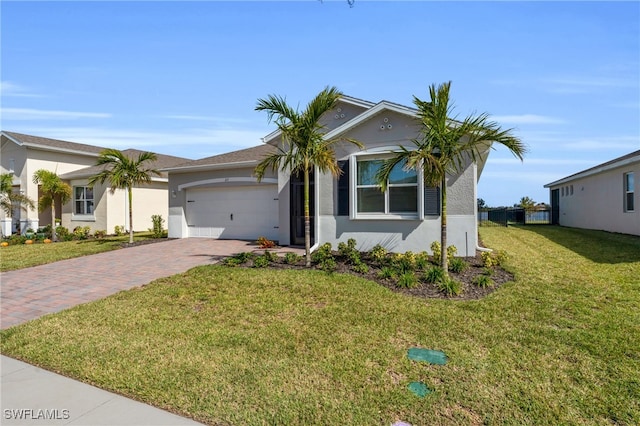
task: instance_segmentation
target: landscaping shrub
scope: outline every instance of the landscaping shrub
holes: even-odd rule
[[[73,237],[73,236],[66,227],[62,226],[57,226],[55,229],[57,237],[61,240],[65,241],[69,241],[74,238]]]
[[[449,270],[455,273],[459,273],[463,271],[467,268],[467,264],[463,259],[459,258],[453,258],[449,263]]]
[[[453,279],[449,277],[445,277],[436,284],[440,291],[444,292],[448,296],[456,296],[462,293],[462,285],[460,282]]]
[[[266,254],[265,255],[256,257],[253,262],[253,267],[258,268],[263,268],[268,266],[270,262]]]
[[[346,243],[342,242],[338,244],[338,249],[339,255],[345,258],[348,263],[355,265],[361,263],[360,252],[356,248],[356,239],[350,238]]]
[[[448,262],[451,262],[454,258],[457,253],[457,249],[455,245],[451,245],[449,246],[448,246],[446,251],[447,253],[447,258]]]
[[[417,286],[419,282],[413,271],[408,271],[401,273],[398,279],[397,286],[403,288],[413,288]]]
[[[114,228],[114,234],[117,236],[121,236],[125,234],[125,231],[124,226],[116,225]]]
[[[431,243],[430,248],[432,252],[433,263],[438,264],[442,263],[441,262],[441,244],[437,241],[435,241]]]
[[[223,262],[223,265],[230,267],[235,267],[240,265],[245,262],[240,261],[238,258],[232,257],[228,257],[230,258],[225,258]]]
[[[160,238],[164,237],[165,233],[163,226],[165,222],[161,215],[152,215],[151,217],[152,223],[152,227],[153,228],[148,231],[152,232],[152,238]]]
[[[272,248],[276,247],[276,243],[274,241],[270,240],[263,236],[260,236],[257,240],[256,242],[259,247],[259,248],[264,249]]]
[[[102,239],[102,238],[106,237],[107,233],[107,231],[105,230],[96,230],[94,233],[94,237],[98,239]]]
[[[504,250],[500,250],[496,252],[491,252],[485,251],[481,253],[482,262],[485,268],[493,268],[497,266],[500,266],[504,264],[508,258],[508,254]]]
[[[42,237],[42,239],[51,239],[52,237],[52,228],[51,224],[46,225],[46,226],[39,229],[38,230],[38,234],[44,234]]]
[[[12,235],[8,238],[8,240],[9,244],[12,245],[24,244],[24,243],[27,239],[27,237],[22,235],[16,234]]]
[[[312,253],[312,261],[317,264],[321,263],[328,259],[335,260],[332,251],[332,247],[331,243],[325,243],[319,247],[316,251]]]
[[[265,249],[263,257],[269,262],[276,262],[278,261],[278,257],[277,253],[266,250]]]
[[[81,240],[85,240],[90,236],[90,232],[91,228],[88,226],[83,227],[79,226],[78,226],[73,229],[73,237],[76,239]]]
[[[477,275],[477,276],[473,278],[472,283],[477,286],[482,288],[489,287],[493,286],[493,281],[489,276],[485,275]]]
[[[381,244],[376,244],[371,250],[369,253],[370,256],[373,261],[380,265],[384,265],[386,263],[387,259],[387,255],[388,253],[387,249],[380,245]]]
[[[393,267],[385,266],[384,267],[383,266],[378,274],[378,277],[384,279],[391,279],[395,278],[397,274],[396,273],[395,269]]]
[[[326,258],[323,260],[318,264],[320,268],[324,271],[329,273],[334,272],[337,268],[337,264],[334,258],[330,257],[331,258]]]
[[[284,257],[285,264],[286,263],[292,265],[299,263],[302,259],[302,256],[300,256],[295,253],[291,252],[287,252]]]
[[[240,252],[242,253],[238,253],[231,257],[237,260],[241,263],[245,263],[255,258],[257,256],[253,253],[249,252]]]
[[[360,263],[354,264],[352,268],[353,270],[354,271],[358,273],[365,274],[369,272],[369,267],[365,263],[361,262]]]
[[[392,256],[391,262],[393,267],[401,274],[407,272],[414,272],[416,267],[415,262],[415,256],[410,250],[404,254],[397,253]]]
[[[429,256],[427,252],[423,251],[416,255],[415,261],[415,265],[417,270],[426,270],[429,266]]]
[[[433,266],[427,270],[424,275],[425,281],[429,283],[437,283],[443,280],[445,275],[443,270],[441,267],[437,266]]]

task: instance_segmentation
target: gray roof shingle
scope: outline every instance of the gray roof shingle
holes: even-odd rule
[[[273,153],[276,149],[273,145],[263,144],[257,146],[231,152],[208,157],[196,160],[186,162],[167,167],[166,169],[171,170],[195,168],[211,166],[244,162],[258,162],[263,159],[266,155]]]
[[[96,155],[106,148],[97,146],[72,142],[29,135],[13,132],[3,131],[2,133],[17,141],[22,144],[29,146],[34,146],[48,149],[64,151],[75,151],[79,153],[95,154]]]

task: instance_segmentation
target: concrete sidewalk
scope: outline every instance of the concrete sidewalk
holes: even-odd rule
[[[1,416],[0,424],[5,425],[133,425],[201,425],[196,422],[139,402],[100,389],[7,357],[1,356],[1,365],[2,394],[0,398]]]

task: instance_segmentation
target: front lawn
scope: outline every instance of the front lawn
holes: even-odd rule
[[[497,291],[479,301],[426,300],[395,293],[373,282],[354,276],[313,271],[230,268],[219,266],[206,266],[0,332],[0,350],[6,354],[210,424],[386,424],[400,420],[414,424],[640,424],[640,238],[546,226],[483,228],[480,235],[487,246],[508,251],[510,258],[506,267],[516,275],[516,281],[502,285]],[[441,350],[449,357],[446,366],[428,365],[408,360],[407,349],[416,346]],[[424,381],[434,392],[421,399],[406,389],[410,381]]]
[[[0,271],[6,271],[20,269],[55,262],[61,260],[83,256],[112,250],[121,248],[129,242],[129,235],[123,236],[111,236],[104,238],[91,238],[86,240],[72,241],[62,241],[53,243],[45,244],[41,242],[36,242],[32,244],[13,244],[6,247],[0,247]],[[151,232],[142,232],[134,234],[134,243],[151,240]]]

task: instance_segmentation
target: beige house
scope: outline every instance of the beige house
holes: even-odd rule
[[[352,144],[342,143],[335,146],[337,161],[343,172],[339,179],[315,170],[311,183],[312,240],[315,246],[329,242],[334,246],[351,238],[356,239],[359,250],[369,250],[378,243],[395,252],[429,250],[430,243],[440,240],[440,211],[439,188],[426,187],[420,171],[407,171],[400,167],[393,171],[387,191],[381,192],[374,178],[382,160],[400,145],[410,148],[414,146],[412,140],[419,135],[420,123],[415,109],[385,101],[377,103],[343,96],[334,110],[322,117],[321,122],[327,131],[325,138],[355,139],[363,143],[363,150]],[[279,130],[265,136],[263,145],[194,161],[166,169],[169,173],[169,236],[174,238],[199,237],[254,240],[260,236],[279,241],[283,245],[304,245],[303,187],[301,178],[286,171],[271,173],[258,182],[254,174],[255,166],[270,152],[282,143]],[[449,244],[457,247],[459,256],[474,256],[477,248],[477,183],[489,152],[489,147],[478,162],[469,162],[459,174],[448,177],[448,228]]]
[[[639,150],[550,183],[544,186],[550,189],[550,196],[552,208],[552,223],[564,226],[599,230],[636,235],[640,235],[640,150]]]
[[[112,195],[107,185],[97,185],[93,188],[88,188],[88,179],[100,170],[95,166],[99,153],[105,148],[101,147],[10,132],[1,131],[0,158],[0,173],[12,173],[14,177],[13,181],[14,191],[19,191],[37,201],[40,195],[38,186],[32,182],[33,173],[39,169],[45,169],[55,172],[72,187],[72,200],[64,205],[56,204],[56,215],[61,224],[71,230],[78,226],[89,226],[92,232],[104,230],[111,234],[116,226],[122,226],[128,230],[128,209],[126,191],[118,190]],[[159,177],[154,177],[151,184],[135,188],[133,196],[134,230],[142,231],[152,227],[151,215],[159,214],[167,219],[168,207],[167,175],[163,174]],[[20,231],[24,232],[30,228],[35,230],[51,223],[51,209],[41,212],[16,209],[11,217],[6,217],[0,212],[0,217],[2,236]],[[158,169],[185,162],[188,159],[158,154],[158,161],[153,166]],[[137,157],[140,151],[131,149],[123,151],[128,156]]]

